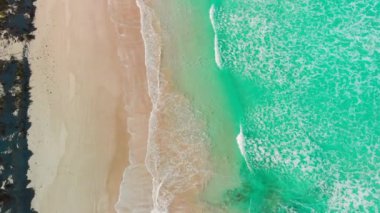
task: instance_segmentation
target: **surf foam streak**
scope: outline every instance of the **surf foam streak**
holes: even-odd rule
[[[210,19],[214,33],[214,47],[215,61],[219,69],[222,69],[222,65],[220,53],[219,48],[219,44],[218,39],[215,22],[215,7],[216,6],[212,5],[209,12]]]
[[[150,146],[149,142],[155,131],[155,124],[158,98],[159,96],[159,73],[161,49],[159,42],[159,36],[155,31],[153,26],[154,22],[152,14],[149,7],[147,7],[143,1],[136,1],[136,5],[138,6],[140,13],[140,22],[138,23],[141,29],[140,31],[144,44],[145,55],[144,57],[148,86],[148,94],[153,105],[149,120],[149,125],[147,146]],[[120,187],[120,193],[115,208],[118,213],[127,212],[148,212],[152,210],[153,203],[153,199],[149,199],[149,196],[152,196],[152,179],[147,167],[144,163],[136,162],[133,156],[134,153],[130,153],[129,158],[130,165],[125,169]],[[132,19],[124,17],[125,9],[128,9],[133,2],[131,2],[120,0],[108,0],[108,8],[111,15],[111,20],[115,25],[119,34],[119,41],[128,39],[127,27],[133,27],[136,23]],[[129,57],[125,52],[128,51],[123,46],[121,41],[121,45],[118,49],[118,55],[125,68],[129,68],[128,60],[125,59]],[[133,125],[129,120],[127,117],[128,125]],[[129,71],[134,72],[137,70],[126,70]],[[127,131],[132,135],[134,132]],[[118,11],[122,10],[120,15]],[[132,152],[131,148],[129,151]]]
[[[243,128],[241,124],[240,125],[240,131],[236,138],[236,140],[238,144],[239,149],[242,155],[249,170],[252,171],[252,170],[249,164],[245,147],[246,146],[245,137],[243,133]]]
[[[160,95],[160,85],[159,81],[161,50],[160,40],[159,36],[154,29],[153,10],[142,0],[136,0],[137,5],[140,11],[141,19],[140,21],[141,25],[141,32],[144,43],[145,51],[145,62],[147,75],[148,85],[148,92],[152,102],[152,111],[150,115],[149,122],[148,139],[147,144],[148,148],[147,152],[151,152],[157,151],[155,146],[152,142],[155,136],[157,128],[157,117],[158,107],[157,107]],[[153,178],[153,190],[152,192],[153,208],[150,212],[161,212],[159,209],[160,204],[158,200],[158,192],[160,189],[160,185],[155,185],[154,175],[150,165],[148,165],[148,159],[146,159],[145,165],[149,172]],[[147,153],[145,158],[148,158],[148,153]],[[154,159],[154,161],[158,161],[160,159]],[[166,210],[161,211],[166,213]]]
[[[141,32],[144,43],[145,51],[145,62],[147,75],[148,85],[148,89],[149,95],[152,100],[153,107],[153,111],[155,111],[157,107],[158,100],[160,95],[160,90],[159,75],[160,71],[159,69],[161,61],[160,62],[161,54],[161,50],[160,39],[159,34],[155,32],[154,25],[154,17],[152,9],[145,4],[143,0],[136,0],[137,6],[139,7],[141,16]]]

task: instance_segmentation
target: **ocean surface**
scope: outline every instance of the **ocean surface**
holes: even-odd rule
[[[146,165],[153,178],[153,212],[258,212],[378,212],[380,207],[380,34],[380,0],[344,0],[334,1],[314,0],[284,1],[272,0],[205,0],[182,1],[166,1],[138,1],[142,14],[142,34],[145,39],[147,70],[153,107]],[[179,197],[186,196],[189,191],[198,198],[195,206],[182,201]]]
[[[220,71],[229,74],[238,98],[241,109],[240,121],[241,131],[238,140],[241,153],[245,161],[240,167],[241,186],[225,191],[223,204],[238,210],[254,212],[355,212],[378,212],[380,205],[380,179],[379,175],[380,163],[380,106],[380,26],[380,2],[367,0],[359,1],[304,1],[246,0],[244,1],[216,1],[212,4],[210,12],[217,39],[216,46],[217,60]]]

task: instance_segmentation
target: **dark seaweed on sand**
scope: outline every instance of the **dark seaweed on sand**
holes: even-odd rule
[[[11,210],[10,212],[34,212],[31,209],[31,201],[34,195],[34,190],[28,187],[29,181],[27,178],[27,172],[29,168],[28,161],[32,153],[28,150],[27,137],[27,131],[30,126],[27,113],[28,107],[30,103],[29,83],[30,73],[28,59],[24,56],[22,60],[17,60],[13,58],[9,61],[4,61],[0,60],[0,80],[2,87],[2,95],[0,99],[0,181],[1,185],[0,192],[0,204],[1,212],[5,212]]]
[[[35,15],[35,7],[32,3],[36,0],[0,0],[0,38],[6,39],[10,41],[28,41],[34,38],[34,36],[32,33],[35,29],[33,24],[33,20]]]
[[[27,137],[27,132],[30,126],[28,115],[28,109],[30,102],[29,82],[31,73],[30,67],[27,56],[27,42],[34,38],[32,32],[36,29],[33,25],[33,20],[35,12],[34,0],[0,0],[0,39],[6,43],[23,42],[24,46],[23,54],[21,59],[17,59],[13,56],[8,60],[4,59],[0,59],[0,212],[15,213],[24,213],[35,212],[31,207],[31,201],[34,196],[34,190],[27,185],[31,182],[28,180],[27,173],[29,168],[28,161],[32,153],[28,148]],[[3,55],[4,47],[0,47],[0,55]]]

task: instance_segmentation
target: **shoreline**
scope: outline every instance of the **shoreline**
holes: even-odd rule
[[[140,161],[146,159],[142,144],[134,145],[131,141],[144,139],[144,132],[133,127],[130,116],[136,113],[141,116],[132,117],[144,127],[144,114],[146,110],[141,110],[140,106],[150,109],[144,95],[143,84],[145,72],[126,72],[125,65],[120,60],[120,39],[111,20],[107,2],[78,1],[42,0],[37,2],[35,24],[37,28],[36,38],[30,45],[30,59],[33,72],[31,79],[31,98],[33,102],[29,110],[32,126],[29,132],[29,146],[34,154],[29,161],[30,165],[28,176],[31,180],[31,185],[37,193],[32,203],[32,207],[41,212],[50,212],[59,208],[59,212],[115,212],[114,206],[118,199],[123,172],[132,157],[131,153],[138,153],[133,161]],[[133,35],[140,36],[140,31],[134,31]],[[132,150],[142,149],[140,153]]]
[[[158,201],[162,202],[156,208],[172,211],[180,210],[203,211],[223,211],[224,206],[216,200],[221,196],[219,188],[231,188],[239,184],[238,168],[240,164],[236,165],[235,161],[241,159],[236,140],[239,131],[233,122],[235,118],[228,110],[235,108],[231,105],[231,100],[224,95],[225,87],[222,74],[218,69],[218,64],[215,60],[215,35],[210,18],[210,9],[213,5],[206,2],[200,2],[186,3],[168,2],[164,5],[156,4],[154,8],[162,25],[160,30],[162,49],[160,83],[165,79],[169,82],[160,86],[161,94],[159,105],[157,135],[154,139],[154,145],[166,151],[160,153],[158,158],[151,157],[154,163],[153,170],[160,194]],[[181,174],[177,174],[175,170],[181,170]],[[215,153],[224,153],[216,157]],[[165,198],[170,201],[165,203]]]
[[[129,212],[136,209],[149,212],[152,207],[152,200],[148,198],[152,196],[152,178],[145,165],[145,160],[147,151],[147,147],[149,126],[149,121],[152,109],[152,103],[149,95],[148,80],[148,76],[145,53],[146,49],[141,30],[141,11],[136,1],[132,0],[126,1],[114,0],[110,0],[108,4],[112,21],[118,33],[118,54],[119,58],[124,65],[124,69],[128,82],[125,86],[126,95],[127,129],[130,136],[128,141],[129,151],[129,165],[125,168],[120,186],[120,191],[118,200],[115,206],[117,212]]]
[[[146,51],[146,59],[149,86],[153,107],[150,119],[148,147],[146,161],[146,166],[153,179],[153,203],[152,212],[191,211],[200,212],[210,208],[200,200],[200,195],[211,174],[208,151],[210,147],[210,142],[205,129],[207,125],[192,105],[192,100],[176,86],[177,72],[182,72],[181,67],[176,64],[178,55],[168,50],[176,48],[175,44],[170,42],[166,43],[168,28],[173,27],[164,19],[170,17],[172,11],[166,5],[164,10],[160,5],[150,1],[146,2],[138,0],[138,4],[143,15],[142,24],[143,28],[142,32]],[[168,12],[166,17],[161,16],[162,11]]]

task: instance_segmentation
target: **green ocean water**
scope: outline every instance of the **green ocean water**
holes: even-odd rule
[[[225,191],[223,203],[231,209],[254,212],[378,212],[380,207],[380,119],[379,115],[380,109],[380,2],[375,0],[319,1],[302,0],[298,1],[258,0],[226,1],[214,1],[215,12],[214,17],[221,63],[221,72],[231,73],[242,109],[241,123],[244,136],[244,149],[246,164],[242,164],[240,171],[241,186]]]
[[[157,7],[164,33],[163,42],[165,49],[163,59],[165,63],[177,69],[169,71],[177,83],[176,87],[188,97],[201,118],[206,121],[208,134],[211,140],[211,157],[214,173],[200,198],[208,205],[227,212],[378,212],[380,208],[380,71],[380,0],[297,1],[259,0],[215,0],[211,1],[195,0],[190,2],[169,1]],[[240,147],[236,141],[241,127]]]

